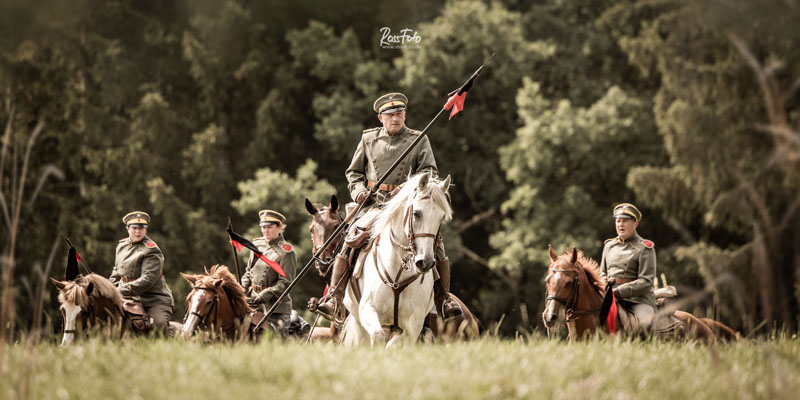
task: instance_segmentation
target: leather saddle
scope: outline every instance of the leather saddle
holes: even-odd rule
[[[134,332],[141,334],[145,334],[150,332],[152,328],[152,322],[150,317],[146,313],[142,303],[139,301],[131,299],[125,299],[123,302],[123,310]]]

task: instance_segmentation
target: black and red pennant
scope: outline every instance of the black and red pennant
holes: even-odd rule
[[[231,244],[237,251],[241,251],[244,247],[252,251],[254,255],[263,261],[281,276],[285,278],[286,275],[280,264],[267,258],[258,248],[257,246],[240,235],[234,232],[228,227],[227,230]]]

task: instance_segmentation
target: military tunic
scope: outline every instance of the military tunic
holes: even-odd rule
[[[252,241],[267,258],[280,264],[287,277],[281,276],[262,260],[257,258],[252,252],[248,261],[246,270],[242,277],[242,285],[245,289],[248,296],[259,296],[264,302],[267,308],[271,308],[275,301],[285,290],[295,277],[296,271],[296,256],[291,245],[285,242],[282,234],[275,239],[268,242],[264,237],[257,238]],[[291,296],[287,296],[275,310],[275,314],[290,314],[292,307]]]
[[[394,135],[389,135],[383,127],[365,130],[359,143],[346,173],[351,198],[355,200],[360,193],[368,189],[368,181],[377,182],[408,146],[421,132],[404,127]],[[428,137],[426,135],[415,147],[382,184],[399,185],[405,182],[409,176],[426,171],[431,171],[435,177],[439,173]]]
[[[109,280],[116,286],[123,297],[139,299],[146,309],[158,305],[163,305],[171,307],[174,305],[173,297],[163,275],[163,269],[164,257],[159,247],[146,235],[140,242],[132,243],[130,238],[121,239],[116,249],[115,265]]]
[[[617,285],[614,290],[616,295],[620,298],[633,303],[649,305],[655,309],[655,301],[653,285],[656,274],[656,257],[653,243],[640,237],[636,232],[632,237],[625,241],[621,240],[619,237],[607,240],[604,246],[600,269],[602,275],[608,278],[614,278],[633,279],[633,281]]]

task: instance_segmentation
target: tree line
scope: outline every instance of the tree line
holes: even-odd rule
[[[332,193],[349,202],[344,173],[363,129],[379,126],[371,104],[381,94],[399,90],[410,98],[406,125],[420,130],[441,108],[447,97],[492,51],[496,54],[467,97],[465,110],[450,121],[440,121],[429,134],[441,174],[452,174],[454,220],[442,230],[453,265],[453,290],[487,325],[500,320],[502,334],[539,330],[548,244],[563,250],[576,246],[598,260],[604,239],[615,236],[610,211],[617,202],[635,202],[645,215],[638,233],[656,243],[659,273],[678,288],[689,311],[717,318],[747,333],[779,328],[797,331],[800,312],[800,140],[798,125],[800,10],[793,2],[777,0],[474,1],[384,2],[353,0],[337,6],[321,0],[296,3],[233,1],[78,1],[74,2],[6,0],[0,8],[0,119],[4,126],[0,168],[3,258],[1,319],[4,338],[55,326],[59,318],[55,294],[45,278],[63,274],[64,235],[74,240],[91,270],[109,276],[117,241],[125,235],[120,217],[130,210],[147,210],[153,217],[149,234],[166,254],[165,274],[176,298],[176,315],[182,315],[187,287],[178,272],[197,272],[216,263],[233,264],[225,227],[230,216],[235,231],[257,237],[257,211],[269,207],[287,215],[286,235],[303,265],[311,256],[303,199],[325,204]],[[384,26],[395,32],[410,28],[421,39],[412,46],[391,49],[379,43]],[[322,292],[324,279],[309,275],[293,295],[298,306]]]

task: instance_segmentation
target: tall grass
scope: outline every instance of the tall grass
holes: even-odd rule
[[[368,348],[351,349],[327,344],[306,346],[300,343],[266,342],[254,345],[205,345],[198,343],[167,340],[133,340],[122,343],[91,341],[67,349],[50,344],[35,346],[8,346],[2,356],[0,398],[72,399],[117,398],[133,399],[176,398],[194,399],[213,398],[345,398],[370,399],[401,398],[405,399],[564,398],[719,398],[795,398],[800,391],[800,341],[792,339],[709,347],[695,344],[601,340],[569,345],[563,342],[532,338],[529,342],[486,339],[474,342],[443,345],[422,345],[388,351]]]

